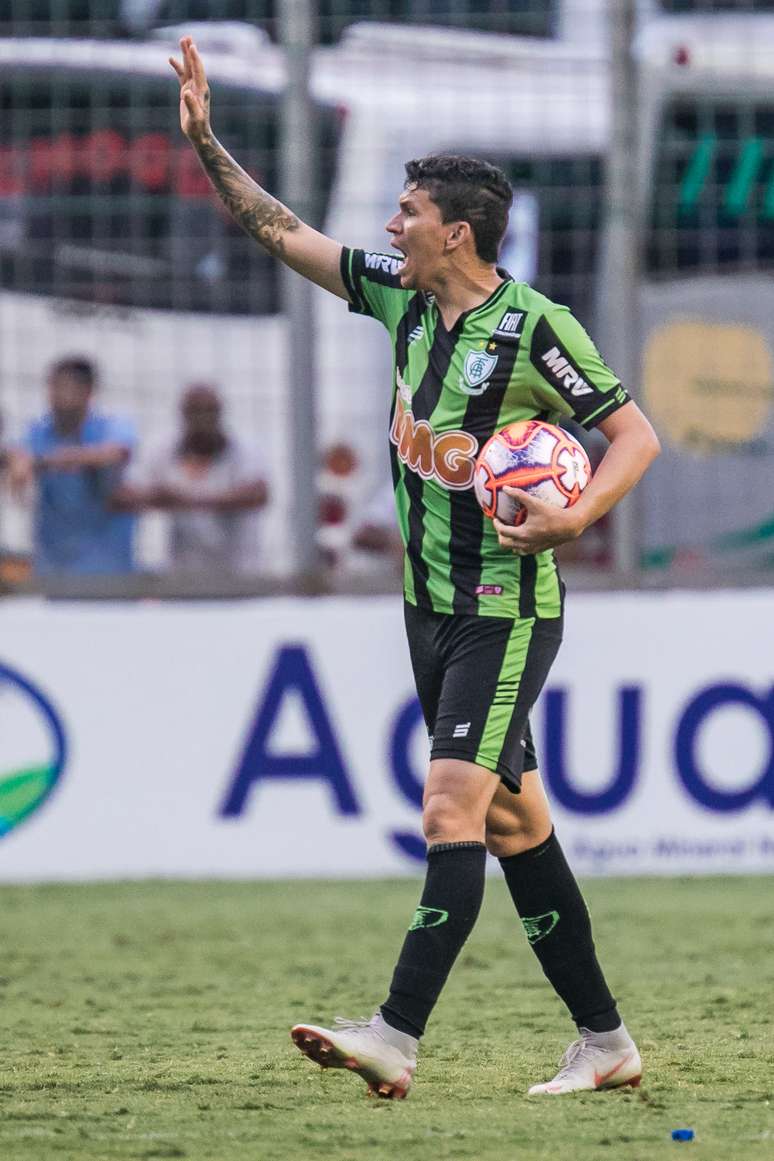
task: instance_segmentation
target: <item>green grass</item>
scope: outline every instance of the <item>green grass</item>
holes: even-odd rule
[[[382,998],[394,956],[417,898],[417,882],[203,884],[162,883],[0,888],[0,1158],[4,1161],[103,1161],[115,1158],[187,1158],[193,1161],[428,1161],[461,1157],[478,1161],[652,1161],[686,1155],[696,1161],[770,1161],[774,1156],[774,1080],[772,883],[764,879],[591,881],[586,889],[605,968],[645,1059],[646,1074],[642,1089],[556,1098],[525,1098],[527,1085],[550,1074],[573,1031],[518,929],[502,881],[490,881],[481,918],[449,981],[424,1042],[415,1088],[406,1103],[369,1101],[361,1080],[343,1072],[323,1073],[292,1048],[287,1030],[294,1021],[365,1015]],[[695,1142],[676,1145],[669,1137],[673,1127],[694,1127]]]

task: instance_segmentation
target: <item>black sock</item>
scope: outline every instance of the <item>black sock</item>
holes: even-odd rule
[[[607,986],[595,953],[589,915],[581,893],[553,830],[551,836],[538,846],[520,854],[500,859],[508,887],[530,943],[548,979],[569,1010],[576,1025],[598,1032],[611,1031],[619,1026],[620,1020],[614,999]]]
[[[383,1018],[393,1027],[417,1038],[424,1033],[426,1023],[456,958],[474,926],[483,899],[486,851],[484,843],[470,842],[440,843],[429,848],[426,879],[421,901],[407,933],[392,979],[389,997],[381,1007]]]

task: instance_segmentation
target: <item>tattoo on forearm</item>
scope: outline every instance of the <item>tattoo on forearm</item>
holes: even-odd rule
[[[283,258],[286,233],[298,230],[301,222],[284,205],[265,191],[251,178],[214,138],[197,146],[197,152],[203,166],[221,200],[242,229],[261,244],[273,255]]]

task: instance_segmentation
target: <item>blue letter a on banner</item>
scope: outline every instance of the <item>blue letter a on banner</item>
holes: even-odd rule
[[[339,812],[343,814],[359,814],[360,810],[316,681],[305,650],[302,646],[286,646],[280,650],[250,731],[246,747],[227,795],[219,811],[223,817],[240,816],[251,787],[263,779],[323,779],[329,782]],[[269,752],[268,743],[284,699],[291,692],[299,693],[317,743],[312,752],[277,754]]]

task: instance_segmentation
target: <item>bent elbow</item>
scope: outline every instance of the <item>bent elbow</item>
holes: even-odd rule
[[[641,450],[645,461],[645,466],[648,466],[657,458],[661,451],[661,444],[658,435],[649,420],[642,414],[639,433]]]

